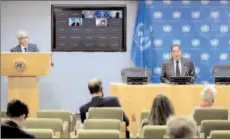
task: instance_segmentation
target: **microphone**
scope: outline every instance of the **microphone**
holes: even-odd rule
[[[188,64],[184,64],[185,72],[186,75],[189,76],[190,76],[188,72],[187,65]]]

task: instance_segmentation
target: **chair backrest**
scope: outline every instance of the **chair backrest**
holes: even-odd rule
[[[113,107],[91,107],[88,112],[88,119],[116,119],[122,121],[123,121],[123,109],[121,108],[115,107],[117,108]]]
[[[141,111],[140,120],[140,125],[144,119],[147,119],[149,114],[150,114],[150,110],[145,110],[147,109]]]
[[[151,76],[152,74],[151,69],[147,68],[135,67],[129,67],[131,68],[126,68],[121,71],[121,77],[123,82],[126,83],[127,83],[127,77],[148,77],[148,82],[152,81],[151,80]]]
[[[38,118],[56,118],[60,119],[64,121],[69,121],[70,119],[71,112],[70,111],[62,110],[39,110],[37,114]]]
[[[4,123],[6,120],[6,118],[1,118],[1,123]]]
[[[44,118],[28,118],[25,123],[25,128],[30,129],[51,129],[55,132],[60,132],[62,135],[62,121],[61,119],[57,119],[53,118],[54,119]]]
[[[220,139],[222,138],[223,139],[230,139],[230,130],[213,130],[212,132],[211,130],[210,137],[211,138],[215,138],[218,139],[216,138]]]
[[[194,114],[194,118],[197,123],[197,125],[200,125],[202,120],[227,120],[228,118],[228,111],[227,109],[217,108],[198,108],[200,109],[195,109]]]
[[[167,126],[163,126],[151,125],[147,125],[143,127],[143,130],[141,134],[141,138],[163,138],[166,133],[167,129]]]
[[[120,138],[120,134],[118,130],[79,130],[78,133],[78,138],[99,138],[97,139],[106,138],[104,139],[113,138]]]
[[[84,121],[84,129],[95,129],[99,130],[97,129],[110,130],[116,130],[121,131],[121,121],[116,119],[88,119]]]
[[[2,118],[6,118],[6,111],[5,110],[1,110],[1,116]]]
[[[24,129],[25,131],[35,136],[35,138],[53,138],[54,136],[53,130],[51,129]]]
[[[206,137],[209,136],[210,132],[213,130],[230,130],[230,121],[226,120],[203,120],[201,123],[200,129],[200,133],[204,133],[205,138]]]

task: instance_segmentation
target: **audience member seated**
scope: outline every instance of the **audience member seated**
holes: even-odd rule
[[[182,118],[184,117],[181,117],[173,116],[169,118],[167,122],[167,134],[168,138],[196,138],[196,131],[197,127],[196,122],[192,119]]]
[[[19,100],[13,100],[9,102],[7,106],[7,114],[6,112],[7,119],[5,123],[1,124],[1,137],[4,138],[34,138],[34,136],[20,129],[23,125],[29,113],[28,106]]]
[[[166,125],[167,120],[170,116],[174,115],[174,109],[171,102],[168,98],[168,97],[162,94],[158,94],[154,99],[153,101],[151,110],[150,115],[149,115],[147,120],[143,120],[142,125],[142,127],[146,125]]]
[[[201,93],[202,103],[197,107],[200,108],[212,108],[214,103],[214,101],[216,94],[216,90],[213,86],[209,85],[208,85],[206,86],[205,86]]]
[[[92,100],[89,102],[80,107],[80,113],[82,124],[86,118],[86,113],[87,113],[89,108],[92,107],[121,107],[120,103],[118,99],[119,98],[113,97],[103,97],[103,93],[102,82],[99,78],[94,78],[88,82],[88,86],[90,93],[92,96]],[[124,121],[126,122],[126,126],[129,126],[129,120],[125,113],[124,114]],[[127,130],[126,137],[129,138],[129,133]]]

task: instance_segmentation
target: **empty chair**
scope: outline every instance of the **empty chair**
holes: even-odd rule
[[[63,122],[64,128],[65,128],[63,132],[64,132],[64,137],[65,137],[69,138],[69,134],[71,131],[72,115],[70,111],[62,110],[39,110],[37,114],[38,118],[54,118],[61,119]]]
[[[105,139],[112,138],[120,138],[120,134],[118,130],[79,130],[78,132],[78,136],[76,137],[81,138],[96,138],[100,139],[105,138]]]
[[[148,118],[149,113],[150,115],[150,110],[145,110],[147,109],[141,111],[140,119],[140,123],[142,123],[143,120]],[[141,125],[142,124],[140,124],[140,125]]]
[[[5,110],[1,110],[1,118],[6,118],[6,111]]]
[[[52,129],[54,133],[60,133],[61,138],[63,134],[62,124],[62,120],[61,119],[57,119],[53,118],[54,119],[44,118],[28,118],[25,123],[25,128],[30,129]]]
[[[123,112],[122,108],[108,107],[93,107],[95,108],[90,108],[88,114],[88,119],[116,119],[122,121],[123,121]]]
[[[194,114],[194,116],[193,114],[195,120],[197,123],[197,125],[200,125],[202,120],[227,120],[228,118],[228,111],[227,109],[217,108],[210,108],[204,109],[200,108],[202,109],[198,108],[200,109],[195,109]]]
[[[230,121],[226,120],[203,120],[201,123],[200,129],[200,133],[205,135],[204,136],[206,139],[207,135],[208,137],[210,133],[212,130],[230,130]]]
[[[213,130],[212,132],[211,130],[210,137],[211,138],[219,138],[220,139],[221,138],[226,139],[226,138],[230,139],[230,130]]]
[[[163,138],[166,133],[167,129],[167,127],[165,126],[147,125],[145,126],[144,126],[141,134],[141,138]]]
[[[35,136],[35,138],[53,138],[54,136],[53,130],[51,129],[26,129],[24,130],[31,134]]]
[[[127,83],[127,77],[146,77],[148,78],[148,82],[151,82],[151,77],[152,73],[150,69],[149,68],[133,67],[129,67],[131,68],[126,68],[121,71],[121,77],[123,82],[126,83]]]
[[[116,119],[88,119],[84,121],[84,129],[95,129],[99,130],[97,129],[108,130],[116,130],[121,131],[121,121]]]

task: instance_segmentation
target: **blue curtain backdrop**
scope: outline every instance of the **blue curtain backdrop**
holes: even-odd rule
[[[213,83],[213,78],[211,74],[211,70],[214,65],[230,63],[230,1],[226,0],[214,1],[209,0],[193,1],[188,0],[176,1],[167,0],[161,1],[150,1],[140,0],[138,6],[132,46],[131,58],[135,65],[139,67],[147,67],[151,69],[153,74],[151,79],[153,83],[160,83],[159,76],[161,72],[161,67],[163,62],[171,57],[170,52],[170,46],[173,44],[180,44],[183,52],[183,56],[191,59],[196,67],[197,83]]]

